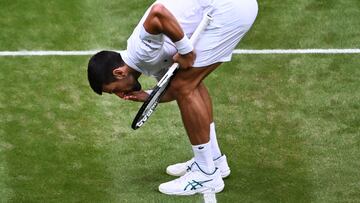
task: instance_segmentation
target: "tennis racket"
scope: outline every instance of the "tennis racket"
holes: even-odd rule
[[[135,130],[141,127],[147,121],[154,111],[158,104],[161,98],[168,86],[171,80],[175,74],[177,69],[179,68],[179,64],[178,63],[174,63],[169,69],[166,73],[153,89],[151,93],[147,99],[140,108],[133,121],[131,127]],[[202,31],[206,30],[205,29],[212,19],[210,15],[206,14],[208,15],[205,15],[193,34],[190,39],[190,41],[194,46]]]

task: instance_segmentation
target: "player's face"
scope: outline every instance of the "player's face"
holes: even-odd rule
[[[109,84],[105,85],[103,85],[103,92],[105,92],[111,94],[115,94],[120,97],[122,98],[128,93],[135,91],[140,91],[141,89],[141,84],[138,82],[139,81],[130,75],[127,77],[125,77],[121,79],[117,79],[117,80]]]

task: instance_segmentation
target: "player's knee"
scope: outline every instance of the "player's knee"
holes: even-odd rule
[[[175,80],[170,83],[169,90],[175,99],[186,96],[191,93],[191,87],[183,81]]]

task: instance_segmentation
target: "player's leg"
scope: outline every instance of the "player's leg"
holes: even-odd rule
[[[179,106],[183,123],[192,145],[198,145],[203,144],[209,142],[209,138],[210,128],[209,129],[211,119],[209,116],[207,108],[206,110],[206,105],[200,93],[199,88],[195,88],[195,89],[191,91],[187,94],[181,95],[183,97],[177,99],[178,106]]]
[[[222,63],[218,63],[202,68],[194,68],[187,70],[181,70],[177,73],[175,77],[171,83],[168,91],[170,92],[176,100],[180,109],[180,110],[184,125],[188,134],[191,144],[196,145],[205,143],[209,141],[209,137],[210,129],[209,127],[212,120],[210,112],[211,103],[210,96],[202,97],[201,93],[204,94],[204,92],[201,86],[202,80],[209,74],[218,67]]]
[[[222,154],[221,153],[217,140],[215,127],[215,123],[213,122],[213,118],[212,105],[211,98],[207,89],[204,83],[202,81],[199,85],[201,97],[202,97],[208,110],[209,116],[211,121],[210,126],[210,141],[211,145],[212,157],[214,161],[215,167],[219,168],[222,177],[225,178],[229,176],[231,171],[228,165],[226,156]],[[192,167],[190,166],[195,162],[194,158],[191,159],[185,162],[178,163],[171,165],[169,165],[166,169],[167,174],[175,176],[181,176],[185,174],[188,168]]]
[[[200,89],[202,98],[203,98],[208,110],[209,115],[211,119],[210,128],[210,141],[211,145],[212,157],[214,161],[215,167],[219,168],[222,178],[225,178],[229,176],[231,172],[230,168],[228,164],[226,155],[221,153],[217,138],[216,131],[215,123],[213,117],[213,112],[212,101],[209,93],[206,87],[203,82],[199,85]]]
[[[213,117],[213,110],[211,98],[207,89],[203,82],[202,81],[199,85],[199,88],[201,96],[202,97],[207,108],[210,119],[210,139],[212,151],[212,155],[214,160],[220,158],[221,154],[222,155],[217,141],[216,134],[215,125]]]
[[[200,193],[208,191],[219,192],[225,187],[219,170],[215,168],[214,161],[212,157],[211,145],[209,141],[210,127],[211,119],[209,105],[212,102],[207,100],[211,97],[207,96],[204,99],[201,94],[201,89],[200,85],[203,79],[220,65],[220,63],[216,63],[205,68],[195,68],[187,70],[182,70],[178,72],[171,84],[168,91],[170,91],[176,99],[180,110],[183,122],[193,148],[194,156],[194,162],[191,167],[191,171],[178,179],[160,185],[159,190],[166,194],[178,194],[187,195],[196,193]],[[194,186],[195,188],[188,190],[188,184]],[[195,186],[190,182],[195,180],[194,184],[201,183],[201,185]]]
[[[203,99],[205,104],[208,111],[209,116],[211,121],[209,122],[213,122],[213,112],[212,101],[208,91],[204,83],[202,81],[199,85],[199,88],[201,96]]]

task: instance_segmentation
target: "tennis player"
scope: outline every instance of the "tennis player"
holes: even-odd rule
[[[106,93],[115,94],[124,100],[139,101],[145,101],[149,94],[141,89],[138,79],[141,74],[152,76],[159,80],[174,62],[180,63],[180,69],[173,79],[168,89],[163,96],[161,102],[176,101],[181,112],[182,120],[192,146],[194,157],[188,161],[168,166],[166,170],[168,174],[180,177],[172,181],[164,183],[159,186],[159,192],[171,195],[190,195],[198,193],[219,192],[223,190],[224,186],[223,178],[230,175],[230,169],[228,165],[226,156],[222,154],[218,145],[213,119],[212,104],[208,91],[202,80],[222,64],[221,63],[230,61],[235,47],[251,27],[257,15],[258,7],[256,0],[157,0],[146,12],[127,41],[127,50],[119,54],[111,51],[102,51],[91,57],[88,67],[88,78],[91,88],[98,94]],[[213,19],[201,35],[194,47],[188,40],[206,13],[210,14]]]

